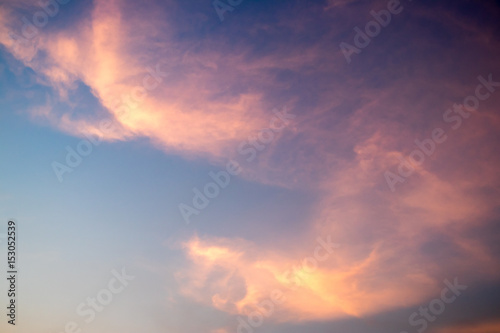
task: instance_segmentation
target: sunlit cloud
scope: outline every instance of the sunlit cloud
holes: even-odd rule
[[[169,39],[169,33],[162,35],[162,40],[152,48],[145,46],[141,36],[171,30],[161,17],[150,16],[150,10],[141,14],[128,12],[123,1],[95,1],[91,17],[84,18],[71,29],[63,31],[42,31],[33,45],[27,50],[21,48],[16,52],[14,42],[6,35],[6,26],[1,42],[11,50],[15,56],[38,73],[42,82],[53,87],[59,101],[68,102],[68,95],[74,91],[78,82],[84,82],[116,123],[118,130],[109,133],[99,129],[99,121],[108,116],[105,111],[100,113],[100,119],[78,118],[70,113],[59,113],[55,110],[49,113],[37,114],[49,119],[53,125],[72,135],[80,136],[89,133],[100,134],[105,139],[127,140],[136,137],[146,137],[162,149],[190,154],[203,154],[217,158],[255,130],[264,126],[261,119],[265,106],[259,92],[235,93],[221,91],[217,87],[223,85],[235,85],[238,78],[238,67],[247,67],[238,56],[231,59],[229,55],[224,59],[214,53],[200,55],[190,51],[181,51],[191,45],[183,45]],[[220,67],[223,63],[233,67],[231,75]],[[187,70],[178,75],[180,68]],[[45,57],[41,57],[41,52],[47,53]]]

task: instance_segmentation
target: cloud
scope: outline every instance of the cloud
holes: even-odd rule
[[[156,145],[166,150],[189,155],[199,154],[217,158],[255,130],[264,126],[261,119],[266,107],[259,92],[234,92],[219,88],[235,86],[241,71],[248,68],[237,55],[222,56],[212,51],[200,53],[192,49],[197,44],[185,44],[174,41],[168,31],[173,29],[155,11],[154,5],[147,5],[149,10],[137,13],[128,11],[126,1],[96,1],[90,16],[77,21],[71,29],[41,31],[35,42],[28,47],[16,50],[13,41],[6,36],[7,30],[4,25],[1,42],[19,59],[36,71],[43,83],[54,88],[56,100],[66,102],[80,81],[87,86],[116,123],[119,130],[111,133],[103,132],[99,126],[99,120],[88,117],[75,117],[71,111],[62,113],[56,110],[44,115],[55,126],[70,134],[78,136],[89,133],[101,133],[106,140],[127,140],[137,137],[148,137]],[[157,43],[146,44],[144,40],[145,35],[158,36],[161,40]],[[106,112],[100,112],[101,120],[106,116]],[[225,71],[229,65],[232,71]]]
[[[186,296],[231,314],[248,314],[254,306],[265,299],[273,289],[283,290],[288,297],[273,321],[296,321],[321,320],[354,316],[363,317],[404,307],[416,306],[439,293],[443,279],[458,276],[472,284],[499,279],[500,266],[490,243],[483,243],[479,235],[472,236],[470,232],[496,218],[496,204],[489,195],[477,195],[485,188],[495,188],[500,182],[497,174],[491,166],[498,165],[494,144],[487,138],[493,131],[485,123],[496,124],[497,115],[487,112],[474,114],[467,124],[456,133],[448,132],[449,140],[437,149],[395,193],[390,191],[384,179],[384,173],[415,147],[413,141],[423,133],[428,133],[436,126],[445,126],[439,118],[429,124],[429,130],[417,129],[404,138],[404,145],[399,140],[398,129],[390,129],[390,124],[378,122],[369,112],[384,110],[382,97],[342,121],[348,125],[346,132],[365,131],[363,137],[352,135],[353,154],[341,157],[329,153],[321,131],[308,131],[311,149],[326,153],[326,157],[315,153],[293,165],[300,166],[310,173],[317,169],[322,170],[321,182],[309,182],[322,196],[303,223],[310,227],[301,242],[292,246],[293,252],[286,256],[277,248],[262,248],[236,239],[195,238],[186,243],[185,248],[192,265],[182,269],[178,279]],[[294,284],[282,276],[284,271],[296,265],[297,258],[309,256],[315,235],[329,235],[348,242],[331,261],[325,262],[317,271],[305,273],[302,288],[294,289]],[[326,167],[330,158],[337,167],[331,169]],[[480,158],[463,159],[478,153]],[[483,171],[469,176],[474,169]],[[269,224],[269,232],[278,232]],[[296,271],[299,277],[305,272]],[[459,165],[452,159],[460,159]],[[403,107],[393,104],[394,109]]]
[[[197,30],[175,26],[174,16],[181,10],[171,3],[173,14],[151,2],[134,9],[129,1],[96,1],[92,5],[90,14],[79,18],[69,29],[43,29],[33,44],[16,49],[7,33],[15,24],[7,7],[1,7],[0,42],[18,59],[38,73],[39,83],[54,90],[46,104],[30,111],[35,119],[47,119],[52,126],[71,135],[100,134],[110,141],[145,137],[162,150],[188,157],[202,157],[218,162],[237,155],[236,147],[268,124],[271,108],[287,105],[296,117],[293,124],[263,152],[252,168],[258,182],[309,192],[319,200],[313,203],[298,244],[291,244],[289,254],[271,246],[261,247],[242,239],[226,239],[211,235],[190,238],[183,247],[189,263],[180,268],[176,276],[182,296],[232,315],[248,314],[276,288],[284,292],[286,299],[271,320],[307,321],[367,315],[415,305],[439,292],[443,278],[462,277],[470,283],[499,279],[499,263],[490,243],[482,243],[482,237],[470,232],[498,219],[498,130],[500,126],[498,91],[455,131],[441,119],[444,111],[474,91],[478,75],[493,73],[498,81],[498,60],[493,56],[499,47],[491,28],[482,27],[481,22],[462,23],[462,14],[453,11],[444,16],[434,8],[415,3],[391,23],[351,65],[347,65],[337,45],[352,33],[353,24],[339,25],[356,15],[356,22],[364,22],[372,7],[352,1],[331,1],[318,7],[283,10],[277,23],[257,21],[252,27],[229,26],[236,31],[226,39],[219,35],[225,26],[200,37]],[[434,127],[445,128],[448,138],[393,194],[385,183],[384,172],[393,169],[416,148],[414,140],[429,137]],[[313,271],[293,269],[290,277],[283,274],[314,251],[315,237],[329,235],[343,244],[339,253]],[[101,106],[82,115],[74,111],[74,96],[84,85]],[[123,95],[137,95],[145,85],[154,86],[140,100],[123,101]],[[116,124],[113,131],[103,132],[99,121],[109,117]],[[266,231],[279,232],[270,220]],[[301,17],[294,10],[305,10]]]
[[[272,292],[277,289],[284,294],[285,302],[277,307],[277,313],[273,316],[273,320],[298,320],[337,317],[345,315],[345,307],[339,301],[335,301],[335,294],[328,292],[328,283],[334,282],[328,277],[331,272],[327,269],[320,267],[316,270],[309,270],[300,265],[292,258],[269,252],[264,253],[251,244],[242,240],[220,239],[201,239],[196,236],[184,244],[188,256],[192,264],[176,274],[176,278],[181,286],[180,292],[184,295],[195,299],[199,302],[210,305],[222,311],[232,314],[248,314],[255,310],[260,302],[271,299]]]

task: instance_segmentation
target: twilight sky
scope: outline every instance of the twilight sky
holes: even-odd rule
[[[1,332],[91,333],[304,333],[500,333],[500,61],[500,1],[354,0],[215,0],[147,0],[0,0],[0,251],[2,274],[5,269],[7,220],[18,222],[19,271],[16,326],[9,325],[2,310]],[[0,279],[0,306],[8,305],[6,279]]]

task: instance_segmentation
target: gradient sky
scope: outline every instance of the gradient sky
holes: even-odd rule
[[[446,282],[456,279],[467,287],[424,331],[430,333],[500,333],[500,154],[500,82],[484,86],[484,81],[500,81],[500,1],[402,1],[388,24],[346,59],[340,43],[355,46],[356,31],[375,18],[369,12],[385,10],[396,0],[236,1],[220,18],[211,1],[64,0],[41,11],[47,0],[0,0],[0,234],[5,233],[9,218],[18,222],[19,265],[17,326],[9,326],[2,310],[1,332],[61,333],[72,320],[82,332],[103,333],[217,333],[248,332],[237,327],[278,289],[284,298],[253,332],[271,333],[414,333],[421,327],[409,324],[412,313],[440,298]],[[213,181],[209,173],[225,171],[229,160],[238,162],[241,169],[209,204],[185,221],[179,207],[193,206],[194,191]],[[76,312],[77,306],[107,287],[115,269],[136,277],[89,323]],[[313,268],[304,264],[304,259],[314,257],[319,238],[336,243],[335,250]],[[252,157],[246,149],[277,120],[276,115],[290,115]],[[67,165],[68,150],[93,148],[75,168]],[[442,138],[428,155],[416,152],[416,140],[428,142],[434,137]],[[425,158],[403,177],[397,169],[412,156]],[[1,278],[0,304],[7,304],[7,282]],[[482,99],[467,111],[461,106],[479,93]],[[5,240],[0,245],[0,257],[6,257]],[[68,168],[58,177],[54,166]],[[102,141],[97,144],[85,143],[88,137]]]

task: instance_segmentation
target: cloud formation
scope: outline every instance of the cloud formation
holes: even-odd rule
[[[268,125],[273,108],[286,105],[296,117],[293,123],[261,153],[252,170],[257,183],[310,193],[319,200],[311,204],[311,213],[302,221],[300,241],[289,246],[287,254],[277,246],[260,246],[247,239],[218,237],[217,230],[208,235],[188,237],[183,249],[187,259],[175,275],[181,296],[231,315],[248,315],[275,290],[282,291],[287,300],[278,307],[271,320],[297,322],[367,316],[420,304],[438,293],[443,279],[459,276],[471,284],[499,280],[500,265],[493,241],[483,241],[489,227],[498,220],[498,143],[500,88],[454,130],[443,118],[443,112],[473,93],[480,75],[500,81],[497,53],[500,48],[495,28],[477,19],[467,19],[463,3],[446,10],[441,5],[405,4],[406,10],[391,23],[354,62],[348,66],[337,44],[353,37],[353,27],[366,22],[371,9],[381,9],[386,2],[334,1],[286,7],[270,20],[267,13],[257,18],[241,13],[241,23],[256,22],[252,25],[226,23],[209,31],[207,13],[185,13],[179,4],[142,4],[137,8],[126,0],[96,1],[70,27],[41,29],[31,43],[16,45],[8,32],[22,29],[20,9],[33,8],[33,2],[11,2],[0,8],[0,43],[20,62],[34,70],[40,85],[51,88],[45,104],[30,110],[33,119],[46,121],[55,128],[76,137],[94,133],[109,141],[148,138],[154,146],[186,158],[203,157],[216,164],[237,156],[237,146]],[[429,138],[434,128],[442,128],[447,137],[393,193],[387,185],[384,172],[395,169],[417,147],[414,141]],[[316,238],[330,236],[343,247],[313,270],[292,267],[314,253]],[[78,98],[95,100],[97,106],[86,112],[78,112]],[[108,118],[115,124],[112,130],[104,130],[101,121]],[[262,232],[280,232],[271,220]],[[477,12],[499,11],[486,3]],[[486,324],[473,329],[483,333],[493,330]],[[189,23],[178,24],[177,13]]]

